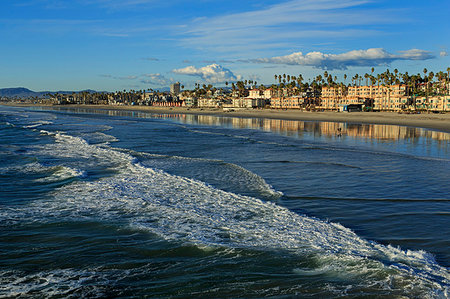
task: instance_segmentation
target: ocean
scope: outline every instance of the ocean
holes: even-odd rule
[[[0,298],[80,297],[237,298],[271,297],[282,298],[362,298],[448,298],[450,289],[450,134],[411,127],[325,122],[310,122],[181,114],[153,114],[141,112],[72,108],[23,108],[0,106]]]

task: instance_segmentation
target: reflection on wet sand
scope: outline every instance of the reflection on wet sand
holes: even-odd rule
[[[334,122],[304,121],[275,119],[227,117],[210,115],[182,114],[155,114],[146,112],[119,110],[109,110],[77,108],[72,108],[69,110],[81,113],[85,113],[106,114],[112,116],[116,116],[146,118],[168,118],[175,119],[186,124],[195,124],[215,126],[223,126],[242,129],[260,129],[285,135],[292,136],[302,136],[305,134],[317,136],[322,136],[330,138],[340,138],[351,137],[382,140],[396,140],[405,139],[413,142],[421,138],[443,142],[446,146],[450,140],[450,134],[448,133],[435,131],[419,128],[392,125],[372,124],[365,124]]]
[[[161,117],[168,118],[175,118],[186,124],[198,124],[215,126],[224,125],[230,127],[244,129],[259,129],[291,136],[301,136],[305,133],[334,138],[344,138],[347,136],[362,138],[385,140],[392,140],[405,139],[412,140],[420,138],[431,139],[439,141],[450,141],[450,134],[443,132],[432,131],[420,128],[408,127],[391,125],[369,124],[359,124],[332,122],[310,122],[290,120],[270,119],[244,118],[233,118],[202,115],[169,115],[161,115]]]

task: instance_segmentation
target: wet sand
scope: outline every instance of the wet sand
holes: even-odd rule
[[[401,114],[394,112],[311,112],[295,110],[261,109],[236,109],[227,112],[221,109],[207,108],[164,107],[144,106],[119,106],[97,105],[59,105],[54,107],[74,107],[95,109],[116,110],[143,111],[151,113],[190,114],[198,114],[213,115],[233,117],[258,118],[309,121],[325,121],[355,123],[382,124],[395,125],[426,128],[450,133],[450,113],[444,113]],[[14,104],[14,106],[35,106],[33,105],[26,105]]]

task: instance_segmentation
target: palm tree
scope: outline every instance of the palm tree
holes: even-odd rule
[[[428,109],[428,77],[426,75],[428,71],[427,68],[425,68],[423,69],[424,77],[425,78],[423,78],[425,82],[426,86],[426,101],[427,111]]]
[[[449,90],[450,88],[450,67],[448,67],[447,70],[447,79],[446,81],[447,85],[446,83],[447,90],[447,94],[450,94]]]
[[[302,81],[304,80],[302,75],[300,73],[297,77],[297,82],[300,89],[302,92]]]
[[[428,78],[429,83],[430,81],[430,86],[433,87],[433,81],[432,83],[434,77],[434,73],[432,72],[430,72]],[[432,88],[431,92],[433,93],[433,88]]]

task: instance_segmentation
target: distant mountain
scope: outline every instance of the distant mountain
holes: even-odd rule
[[[62,94],[68,94],[84,92],[84,91],[92,93],[97,92],[94,90],[72,91],[46,91],[36,92],[23,87],[20,87],[16,88],[6,88],[0,89],[0,96],[6,97],[17,98],[24,98],[37,97],[41,98],[46,96],[48,93],[53,94],[57,93]]]
[[[35,92],[26,88],[20,87],[18,88],[8,88],[0,89],[0,96],[13,97],[21,98],[38,96],[39,97],[40,97],[40,93]]]

